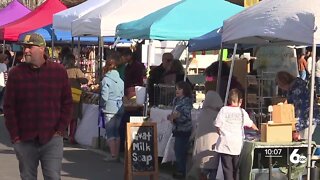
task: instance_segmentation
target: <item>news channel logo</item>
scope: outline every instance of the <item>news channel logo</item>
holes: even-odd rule
[[[302,163],[306,163],[307,161],[307,157],[301,154],[298,154],[299,149],[294,149],[292,153],[290,155],[290,162],[294,164]]]
[[[270,158],[281,158],[286,157],[286,155],[285,150],[284,150],[280,148],[268,148],[264,150],[265,152],[265,157]],[[289,158],[291,163],[295,164],[302,163],[306,163],[307,161],[307,157],[305,155],[301,154],[299,154],[299,149],[293,149],[292,153],[290,154],[290,158]]]

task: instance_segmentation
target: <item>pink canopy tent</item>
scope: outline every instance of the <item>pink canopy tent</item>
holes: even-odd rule
[[[0,10],[0,18],[1,16],[0,22],[0,26],[4,25],[17,20],[21,18],[31,12],[31,10],[30,10],[19,2],[18,0],[14,0],[4,8]]]
[[[54,14],[63,10],[67,9],[67,8],[64,4],[59,1],[61,0],[48,0],[45,2],[40,6],[36,9],[25,16],[15,21],[0,27],[0,38],[1,40],[12,41],[17,41],[20,34],[23,33],[51,24],[52,24],[53,18],[53,14]]]

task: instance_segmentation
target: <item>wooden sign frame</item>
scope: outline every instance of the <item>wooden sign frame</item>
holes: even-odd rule
[[[126,139],[125,148],[125,164],[124,162],[125,170],[125,180],[132,180],[133,175],[144,176],[149,176],[149,180],[158,180],[158,176],[159,172],[158,167],[158,153],[157,134],[157,124],[154,122],[143,122],[141,123],[127,123]],[[153,171],[139,172],[133,172],[132,169],[132,141],[133,143],[131,127],[152,127],[153,129],[153,145],[154,151],[153,155],[154,159],[154,169]]]

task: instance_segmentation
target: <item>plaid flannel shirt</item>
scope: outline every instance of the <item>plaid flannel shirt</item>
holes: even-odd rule
[[[67,73],[63,66],[57,63],[47,61],[39,68],[33,68],[28,64],[21,64],[13,68],[9,73],[5,91],[4,110],[5,122],[10,134],[12,140],[18,137],[21,141],[36,140],[43,144],[47,143],[51,139],[55,132],[64,132],[68,125],[71,119],[73,106],[71,92],[71,88],[68,79]]]

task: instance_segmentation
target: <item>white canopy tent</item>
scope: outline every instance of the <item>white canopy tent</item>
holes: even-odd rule
[[[225,21],[223,27],[222,42],[225,44],[237,43],[242,44],[270,44],[303,45],[313,45],[313,51],[312,58],[316,59],[316,44],[320,44],[320,30],[317,28],[320,27],[320,0],[307,0],[309,1],[301,0],[263,0],[256,5],[245,10],[237,14]],[[312,62],[312,71],[310,99],[309,126],[312,126],[313,115],[314,95],[315,61]],[[308,150],[308,175],[307,179],[310,179],[311,151],[311,141],[312,135],[309,127]]]
[[[88,13],[97,8],[103,5],[107,4],[112,0],[88,0],[78,5],[60,12],[53,15],[53,28],[56,29],[68,31],[71,31],[71,25],[72,21],[83,16]]]
[[[115,34],[116,26],[120,23],[126,22],[138,19],[157,10],[174,3],[180,0],[165,0],[153,1],[151,4],[149,0],[126,0],[121,3],[121,7],[117,9],[112,7],[108,4],[104,5],[85,15],[79,18],[72,22],[72,36],[84,36],[88,35],[93,36],[114,36]]]
[[[308,0],[307,2],[303,0],[265,0],[260,2],[256,5],[241,12],[233,16],[224,22],[222,39],[223,43],[253,44],[268,44],[273,43],[299,45],[312,45],[314,41],[319,45],[320,39],[320,31],[315,29],[320,22],[320,11],[319,13],[320,4],[320,0]]]
[[[111,7],[114,8],[119,8],[123,1],[128,1],[126,0],[88,0],[78,5],[60,12],[53,15],[53,33],[55,29],[57,29],[71,32],[71,25],[72,21],[85,15],[99,7],[100,7],[107,4]],[[78,37],[78,49],[80,46],[80,37]],[[72,49],[74,45],[73,37],[72,38]],[[54,48],[54,42],[52,39],[52,48]],[[100,42],[99,45],[100,47]]]

